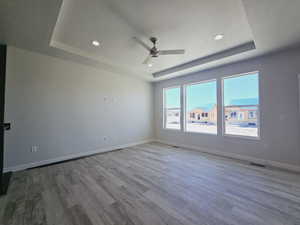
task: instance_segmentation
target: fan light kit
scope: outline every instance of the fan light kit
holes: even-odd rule
[[[100,44],[99,41],[95,40],[94,41],[93,39],[92,44],[97,47],[101,45]]]
[[[185,50],[184,49],[168,50],[159,50],[156,46],[158,39],[154,37],[150,37],[149,41],[150,40],[152,42],[153,46],[152,48],[137,37],[134,37],[135,40],[149,52],[149,54],[145,60],[144,59],[143,64],[147,65],[150,67],[152,67],[153,63],[152,65],[151,61],[153,57],[158,57],[161,55],[173,55],[184,54],[185,52]]]
[[[221,40],[225,37],[224,36],[223,34],[219,34],[215,36],[214,39],[214,40],[219,41],[217,40]]]

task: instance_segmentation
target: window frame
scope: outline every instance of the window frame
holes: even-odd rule
[[[261,74],[258,69],[254,71],[248,72],[231,75],[222,75],[215,78],[193,82],[183,83],[177,84],[170,86],[164,87],[162,88],[163,106],[163,120],[162,126],[163,130],[195,134],[206,135],[221,136],[227,138],[237,138],[260,141],[262,137],[261,134],[261,126],[262,122],[261,111],[261,94],[260,96],[261,90]],[[224,93],[224,80],[230,78],[238,77],[247,75],[252,74],[258,74],[258,101],[259,103],[257,107],[257,115],[256,113],[257,121],[258,135],[257,137],[240,135],[228,134],[225,133],[225,116]],[[217,82],[216,83],[217,115],[217,133],[211,133],[188,131],[186,129],[186,101],[187,103],[186,94],[186,87],[192,85],[204,83],[213,81]],[[166,126],[166,109],[165,105],[166,101],[165,91],[169,89],[173,89],[174,88],[180,88],[180,129],[168,128]],[[218,114],[221,113],[221,115]]]
[[[260,87],[260,72],[258,71],[251,71],[253,72],[242,73],[233,75],[223,76],[221,78],[221,87],[222,111],[222,136],[225,137],[229,137],[246,139],[255,140],[261,140],[261,106]],[[251,75],[252,74],[258,74],[258,101],[259,103],[257,107],[257,125],[258,133],[257,131],[258,137],[241,135],[230,134],[226,134],[225,131],[225,105],[224,96],[225,98],[224,89],[224,83],[225,79],[239,77],[247,75]]]
[[[218,127],[219,125],[218,116],[217,117],[217,122],[216,124],[217,128],[217,132],[215,133],[199,132],[191,131],[187,131],[186,126],[187,108],[186,110],[187,99],[186,90],[187,86],[195,85],[204,83],[215,82],[216,84],[216,99],[217,115],[218,115],[218,109],[219,109],[218,102],[218,78],[212,78],[214,79],[202,80],[200,81],[187,83],[183,84],[183,94],[184,104],[182,105],[183,109],[183,127],[182,125],[183,131],[184,133],[199,134],[209,135],[218,136]]]
[[[182,85],[173,85],[175,86],[171,86],[163,88],[163,125],[163,129],[171,131],[175,131],[179,132],[182,131]],[[165,105],[166,101],[166,90],[170,89],[174,89],[175,88],[179,88],[180,92],[180,98],[179,96],[180,104],[180,127],[179,129],[173,128],[167,128],[166,125],[166,109]]]

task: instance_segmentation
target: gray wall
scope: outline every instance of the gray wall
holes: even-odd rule
[[[298,80],[297,76],[300,72],[300,49],[295,49],[274,54],[213,69],[197,73],[160,82],[155,84],[155,125],[156,127],[155,132],[156,138],[164,141],[187,146],[198,146],[213,151],[217,151],[232,154],[238,154],[244,156],[290,164],[300,166],[300,150],[299,141],[300,137],[299,126],[299,107]],[[182,84],[215,78],[219,78],[223,76],[238,74],[257,70],[260,72],[261,130],[261,140],[252,140],[235,137],[223,137],[221,133],[217,136],[212,135],[187,133],[176,131],[164,130],[162,127],[163,121],[162,88],[174,85]],[[219,121],[222,120],[221,107],[219,107],[218,112]],[[218,87],[218,95],[221,96],[220,81]],[[221,131],[221,122],[218,129]],[[220,104],[221,99],[217,100]]]
[[[116,146],[138,142],[153,138],[153,87],[150,83],[126,76],[117,75],[67,61],[15,48],[9,46],[8,51],[5,120],[12,123],[12,130],[5,133],[5,167],[12,167],[75,154],[104,149],[110,146]],[[31,153],[31,146],[38,146],[38,152]],[[107,137],[106,142],[103,137]]]
[[[299,117],[300,115],[300,74],[298,74],[298,85],[299,99]]]

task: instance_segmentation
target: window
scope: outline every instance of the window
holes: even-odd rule
[[[247,118],[252,119],[256,119],[256,111],[249,111],[249,116],[248,114],[249,117]]]
[[[181,96],[181,88],[179,87],[172,87],[174,88],[170,88],[164,89],[164,128],[180,130],[181,128],[180,117],[181,119],[181,100],[180,102]]]
[[[255,137],[259,137],[259,75],[257,72],[244,75],[223,78],[223,103],[224,133],[226,135],[233,135]]]
[[[208,81],[194,84],[186,85],[185,91],[186,105],[185,131],[192,132],[206,133],[217,134],[217,98],[216,80],[212,81]],[[195,117],[190,115],[197,115]]]

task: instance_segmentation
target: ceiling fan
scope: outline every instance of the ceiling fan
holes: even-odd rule
[[[185,50],[184,49],[168,50],[159,50],[156,46],[156,44],[158,40],[156,37],[150,37],[149,40],[153,43],[153,47],[152,48],[145,43],[143,41],[136,37],[134,37],[135,40],[147,50],[149,51],[149,55],[147,57],[143,62],[143,64],[146,64],[151,67],[152,65],[151,61],[153,57],[157,57],[160,55],[173,55],[184,54],[185,52]]]

